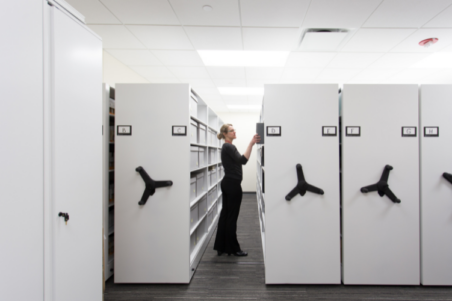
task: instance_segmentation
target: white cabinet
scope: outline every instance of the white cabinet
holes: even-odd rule
[[[0,58],[0,73],[1,77],[0,86],[2,93],[2,108],[0,112],[0,127],[6,130],[0,131],[0,167],[0,244],[1,248],[0,265],[0,300],[43,300],[44,290],[44,230],[43,204],[44,200],[43,161],[44,134],[43,129],[43,90],[44,86],[43,69],[43,11],[44,1],[26,0],[19,1],[3,2],[0,12],[1,19],[0,33],[3,45]],[[56,220],[52,215],[52,220]]]
[[[258,155],[258,201],[265,258],[265,283],[270,284],[340,284],[340,216],[338,131],[338,86],[331,84],[319,85],[265,85],[265,95],[263,103],[265,111],[262,116],[266,129],[265,145],[258,145],[258,152],[265,150],[265,163]],[[301,180],[297,165],[301,166],[306,182],[323,190],[325,194],[319,194],[308,191],[302,196],[297,192],[290,201],[285,198]],[[337,129],[335,135],[322,135],[325,126]]]
[[[218,201],[218,196],[212,206],[208,206],[207,195],[209,180],[207,176],[208,169],[207,156],[210,148],[206,143],[206,130],[218,131],[219,119],[212,123],[212,112],[200,97],[196,96],[197,104],[193,105],[192,95],[196,95],[187,84],[116,84],[116,122],[118,127],[130,128],[131,135],[123,135],[121,131],[116,133],[115,186],[115,283],[189,283],[213,232],[219,216],[216,211],[212,222],[208,226],[208,213]],[[138,205],[146,188],[145,182],[136,170],[140,165],[154,181],[172,181],[172,186],[157,188],[144,205]],[[193,143],[190,127],[195,121],[198,125],[200,134],[197,143]],[[189,111],[196,106],[197,113]],[[218,181],[210,185],[217,187]]]
[[[419,200],[418,85],[356,85],[346,84],[343,89],[342,110],[342,224],[343,264],[343,284],[406,285],[418,285],[420,272],[419,267]],[[382,185],[378,187],[379,191],[362,192],[362,188],[375,184],[381,180]],[[391,194],[384,185],[383,174],[387,175],[387,184],[395,197],[389,198]],[[272,209],[267,205],[268,211]]]
[[[102,98],[102,42],[79,18],[84,18],[63,1],[25,1],[2,3],[1,33],[3,46],[1,62],[2,90],[6,104],[0,113],[0,123],[6,130],[1,135],[2,144],[0,203],[0,242],[2,255],[0,261],[0,300],[100,300],[102,296]],[[67,224],[60,213],[69,213]]]
[[[422,85],[420,92],[420,126],[419,133],[420,137],[421,167],[420,181],[421,185],[421,282],[424,285],[452,285],[452,184],[442,175],[445,173],[452,174],[452,163],[450,159],[452,152],[452,85]]]

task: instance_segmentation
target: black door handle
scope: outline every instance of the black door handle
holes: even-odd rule
[[[447,172],[443,173],[443,176],[448,182],[452,184],[452,174],[446,173]]]
[[[392,201],[395,203],[401,203],[401,200],[397,198],[394,194],[390,189],[388,183],[389,173],[393,168],[392,166],[388,165],[386,165],[381,176],[380,181],[375,184],[367,186],[361,188],[361,192],[364,193],[372,192],[373,191],[377,191],[380,196],[382,197],[385,195]]]
[[[63,217],[66,224],[67,226],[67,222],[69,219],[69,214],[67,213],[59,212],[58,216],[61,217]]]
[[[145,183],[145,189],[141,199],[138,203],[140,205],[145,205],[150,195],[151,197],[155,192],[156,188],[166,187],[174,185],[172,181],[154,181],[141,166],[140,166],[136,168],[136,170],[140,174],[142,178]]]
[[[285,198],[288,202],[289,201],[299,193],[302,197],[305,195],[307,191],[318,194],[323,195],[324,191],[321,189],[311,185],[306,182],[304,176],[301,164],[297,164],[296,167],[298,183],[292,191],[290,191],[288,195],[287,194]]]

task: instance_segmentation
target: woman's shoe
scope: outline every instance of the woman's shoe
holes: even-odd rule
[[[247,256],[248,254],[248,253],[243,251],[239,251],[232,254],[235,256]]]
[[[221,256],[223,253],[224,252],[218,251],[217,252],[218,256]]]

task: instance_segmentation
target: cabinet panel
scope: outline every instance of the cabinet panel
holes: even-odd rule
[[[418,85],[344,85],[342,105],[342,165],[343,261],[343,283],[348,284],[411,285],[419,285],[419,198]],[[388,179],[389,188],[402,203],[395,203],[386,196],[381,197],[377,191],[362,193],[361,188],[379,182],[386,165],[392,166]],[[417,131],[417,136],[403,136],[402,127],[414,127]],[[353,127],[357,132],[347,131],[347,127]],[[266,203],[269,212],[268,202]]]
[[[452,229],[452,184],[443,177],[443,173],[452,173],[452,164],[450,158],[452,151],[452,85],[425,85],[421,87],[420,104],[420,114],[421,166],[421,259],[421,284],[426,285],[452,285]],[[436,126],[438,135],[426,136],[426,127],[434,131]]]
[[[0,265],[0,300],[43,300],[44,249],[43,190],[43,84],[43,34],[42,30],[43,18],[43,1],[28,0],[24,1],[11,1],[3,2],[0,12],[0,34],[2,41],[0,61],[0,89],[2,93],[2,108],[0,112],[0,167],[0,244],[1,248]]]
[[[266,205],[265,226],[265,274],[267,284],[286,283],[300,283],[313,284],[340,283],[340,279],[339,180],[339,156],[338,151],[339,143],[337,135],[327,137],[322,135],[322,126],[338,126],[338,85],[265,85],[264,105],[265,109],[265,127],[280,127],[280,135],[271,136],[266,133],[265,142],[265,174],[262,168],[262,191],[265,195]],[[290,202],[285,198],[298,184],[296,165],[301,165],[307,182],[324,190],[324,195],[308,192],[303,196],[296,194]],[[285,256],[280,256],[283,249]]]
[[[49,7],[52,20],[51,34],[53,59],[52,66],[54,73],[52,77],[52,168],[52,194],[53,220],[53,300],[98,300],[102,298],[102,271],[100,267],[102,260],[102,140],[101,132],[102,124],[102,42],[77,21],[55,7]],[[58,216],[59,212],[68,212],[70,218],[66,226],[63,218]],[[83,89],[73,89],[76,82]]]

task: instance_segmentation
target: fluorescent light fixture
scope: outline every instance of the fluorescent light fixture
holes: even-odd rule
[[[198,53],[206,66],[242,67],[284,67],[290,52],[288,51],[233,51],[211,50],[198,50]]]
[[[237,110],[252,110],[259,111],[261,108],[261,106],[257,105],[228,105],[229,110],[230,109]]]
[[[218,87],[220,94],[225,95],[259,95],[263,96],[264,94],[264,88],[262,87]]]

